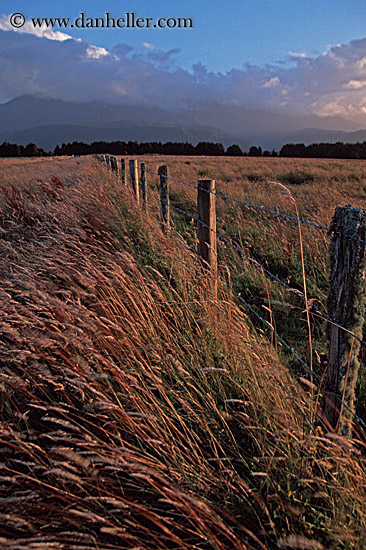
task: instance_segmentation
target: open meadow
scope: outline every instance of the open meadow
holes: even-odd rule
[[[354,441],[323,432],[316,424],[320,397],[318,383],[258,318],[259,314],[320,377],[327,365],[326,321],[312,309],[309,319],[301,297],[304,293],[304,272],[308,299],[326,313],[328,288],[328,241],[327,231],[291,220],[267,211],[273,210],[329,228],[335,207],[348,204],[366,209],[366,165],[364,161],[233,157],[162,157],[153,155],[137,158],[147,167],[148,212],[136,203],[127,176],[127,185],[93,158],[0,159],[0,391],[0,450],[0,547],[5,549],[110,550],[155,550],[359,549],[366,546],[366,488],[365,434],[360,425],[355,426]],[[186,245],[196,247],[196,199],[195,187],[198,179],[215,179],[217,192],[267,209],[260,209],[217,196],[217,231],[228,239],[218,243],[219,298],[212,299],[196,255]],[[167,165],[170,182],[170,204],[190,215],[171,209],[172,230],[164,234],[159,221],[159,179],[155,173],[160,165]],[[358,387],[357,414],[366,422],[366,351],[361,347],[361,369]],[[265,274],[264,268],[297,292],[297,296]],[[247,310],[224,281],[253,307]],[[230,246],[229,241],[245,252],[251,262]]]

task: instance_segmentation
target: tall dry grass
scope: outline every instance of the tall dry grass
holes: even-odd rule
[[[311,391],[294,380],[269,344],[250,329],[248,320],[223,287],[216,303],[208,298],[199,265],[174,232],[166,236],[152,215],[143,216],[128,189],[121,189],[115,178],[89,159],[64,159],[20,165],[1,163],[1,175],[1,295],[0,333],[1,383],[1,515],[0,546],[9,549],[173,549],[362,548],[365,543],[365,476],[362,444],[323,436],[308,423],[315,406]]]
[[[171,177],[196,185],[198,178],[215,178],[217,192],[251,203],[307,220],[328,228],[335,209],[338,205],[352,204],[358,207],[365,207],[366,171],[364,161],[352,160],[347,161],[315,159],[194,157],[166,157],[151,156],[144,159],[149,169],[155,171],[158,165],[167,163]],[[328,290],[328,237],[326,232],[305,224],[301,224],[301,236],[296,222],[255,208],[251,208],[219,197],[217,203],[218,231],[230,239],[255,261],[262,265],[292,288],[307,297],[310,305],[314,304],[325,313]],[[269,278],[263,284],[263,272],[219,240],[219,256],[222,261],[229,263],[234,286],[238,292],[275,326],[287,342],[296,349],[304,360],[309,361],[308,311],[301,299],[297,299],[277,283]],[[315,358],[313,367],[319,376],[323,374],[326,364],[327,344],[325,321],[311,307],[310,316]],[[170,192],[172,204],[192,214],[196,214],[196,191],[179,183],[170,181]],[[195,229],[185,217],[173,211],[173,221],[180,232],[193,236]],[[359,391],[359,413],[366,418],[366,384],[361,384]],[[294,371],[299,369],[298,363],[289,357],[285,359]],[[271,312],[266,313],[268,306],[268,291],[271,296]],[[155,185],[158,178],[150,176]],[[285,186],[291,194],[280,186]]]

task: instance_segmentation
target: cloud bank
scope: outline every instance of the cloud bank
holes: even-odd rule
[[[193,66],[191,71],[184,70],[174,61],[179,49],[163,51],[148,43],[143,43],[138,51],[125,44],[119,44],[109,51],[63,33],[40,28],[23,27],[22,32],[11,30],[5,15],[0,21],[0,102],[24,94],[34,94],[74,101],[101,100],[106,102],[151,105],[173,109],[180,109],[213,103],[257,109],[267,109],[281,113],[305,115],[310,113],[322,116],[341,116],[365,125],[366,121],[366,38],[352,41],[348,44],[329,46],[323,54],[314,58],[308,57],[305,52],[297,53],[291,52],[281,63],[260,67],[246,64],[240,69],[233,69],[225,73],[210,73],[200,62]]]

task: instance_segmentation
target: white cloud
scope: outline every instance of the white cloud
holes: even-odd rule
[[[15,28],[11,25],[9,17],[10,16],[4,15],[0,17],[0,30],[7,31],[11,31],[22,34],[30,34],[51,40],[62,42],[73,38],[69,35],[60,31],[55,31],[52,29],[47,27],[45,24],[40,27],[34,27],[32,23],[28,20],[23,26],[19,28]]]
[[[151,50],[155,50],[157,48],[152,44],[147,42],[143,42],[142,45],[146,48]]]
[[[104,57],[108,56],[111,54],[104,48],[91,45],[89,45],[86,50],[86,53],[87,57],[94,59],[100,59]]]
[[[366,39],[356,40],[346,44],[329,47],[327,52],[314,58],[292,53],[292,63],[290,67],[286,64],[268,65],[261,67],[246,64],[241,70],[233,69],[225,73],[210,73],[205,66],[198,62],[190,71],[184,70],[171,60],[180,50],[174,49],[163,51],[147,42],[135,49],[125,44],[119,44],[109,51],[80,40],[72,39],[63,33],[62,39],[51,39],[45,34],[10,32],[2,17],[0,24],[0,102],[22,94],[37,94],[69,100],[81,101],[95,99],[110,102],[125,101],[136,104],[155,105],[164,108],[179,109],[212,103],[246,107],[250,109],[266,109],[283,113],[304,115],[314,113],[322,116],[339,115],[351,118],[358,122],[365,120],[366,54]]]
[[[340,104],[339,99],[338,100],[332,101],[328,103],[326,103],[317,109],[316,113],[320,116],[338,116],[345,115],[346,113],[346,109]]]
[[[344,88],[356,90],[366,87],[366,80],[361,81],[357,80],[350,80],[346,85],[345,83]]]
[[[294,59],[299,58],[306,58],[307,56],[305,52],[298,53],[290,51],[289,52],[289,57]]]
[[[274,77],[273,77],[264,83],[262,87],[265,88],[272,88],[280,85],[280,80],[278,76]]]
[[[366,71],[366,57],[363,57],[359,60],[358,60],[356,64],[358,69],[362,71]]]

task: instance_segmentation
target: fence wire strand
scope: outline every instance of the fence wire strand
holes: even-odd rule
[[[237,246],[233,244],[224,237],[205,224],[200,220],[186,212],[177,208],[170,204],[170,207],[179,212],[195,220],[203,225],[213,232],[222,240],[236,250],[249,261],[261,269],[271,278],[279,283],[291,293],[298,297],[307,304],[305,297],[298,291],[292,288],[268,270],[258,262],[249,256]],[[205,189],[201,189],[201,190],[219,197],[226,198],[239,203],[273,213],[292,220],[310,225],[322,230],[330,231],[330,228],[316,224],[312,222],[281,213],[270,209],[218,193],[214,193]],[[314,303],[311,308],[316,311],[318,315],[337,327],[346,332],[358,341],[363,345],[366,346],[366,341],[365,341],[347,329],[339,324],[321,310]],[[169,179],[195,189],[200,189],[199,187],[187,183],[167,176],[165,176]],[[366,244],[366,241],[354,236],[350,236],[350,238]],[[146,170],[151,174],[159,176],[158,173]]]
[[[248,255],[240,248],[232,243],[222,235],[211,228],[201,220],[200,220],[195,216],[188,213],[170,204],[170,207],[175,210],[196,221],[214,233],[219,238],[238,252],[254,265],[265,272],[268,276],[280,284],[290,292],[302,300],[307,305],[310,300],[306,300],[302,293],[292,288],[280,279],[261,264]],[[314,304],[311,306],[317,313],[321,317],[347,333],[354,338],[359,341],[362,345],[366,346],[366,342],[350,331],[332,319]]]
[[[242,297],[219,273],[205,262],[206,267],[213,272],[231,291],[271,332],[277,339],[297,360],[320,384],[319,390],[323,387],[329,391],[329,389],[324,381],[294,350],[261,315],[257,313],[253,307],[247,302]],[[338,395],[333,392],[328,392],[335,397],[342,407],[343,406],[366,430],[366,424]],[[187,246],[191,250],[203,261],[205,260],[181,237],[182,240]]]
[[[220,273],[207,264],[207,268],[214,272],[216,275],[230,290],[270,331],[277,339],[297,360],[320,384],[319,391],[323,386],[329,393],[334,396],[341,406],[345,408],[359,423],[366,430],[366,424],[342,399],[338,394],[329,391],[329,389],[322,378],[309,366],[261,315],[247,302],[242,297],[220,274]],[[274,275],[256,261],[248,256],[239,248],[207,225],[197,217],[186,212],[170,204],[169,207],[200,223],[214,233],[221,239],[245,257],[294,294],[306,301],[304,297]],[[252,207],[279,215],[292,220],[304,223],[329,232],[329,228],[304,220],[297,218],[257,205],[243,201],[218,193],[214,193],[208,190],[203,190],[219,197],[228,199]],[[344,327],[335,323],[328,317],[318,310],[322,316],[341,329],[345,331],[365,345],[366,343]],[[198,189],[198,187],[176,179],[165,176],[166,178],[193,188]],[[205,260],[177,233],[186,246],[190,249],[203,261]],[[366,241],[354,236],[349,236],[361,242],[366,243]],[[145,171],[151,174],[159,176],[159,174],[146,169]],[[130,174],[131,182],[132,178]]]
[[[205,192],[216,196],[217,197],[227,199],[232,201],[238,203],[267,212],[295,221],[310,225],[315,227],[321,230],[329,231],[329,228],[309,221],[305,220],[274,210],[267,208],[263,206],[251,203],[220,193],[211,191],[206,189],[202,189],[192,184],[179,180],[167,176],[167,179],[184,185],[191,188],[195,189],[199,189]],[[158,173],[146,170],[150,173],[154,175],[159,175]]]
[[[169,176],[165,177],[170,180],[184,185],[191,188],[196,189],[200,189],[205,192],[211,194],[215,195],[217,197],[225,199],[230,200],[237,203],[242,204],[247,207],[253,208],[279,216],[289,220],[302,223],[306,225],[311,226],[319,230],[324,231],[328,233],[331,231],[331,228],[297,217],[284,213],[259,205],[226,195],[222,193],[214,192],[206,189],[202,189],[197,186],[188,183],[184,181],[172,178]],[[366,244],[366,240],[361,239],[354,235],[347,237],[353,240]],[[149,170],[145,170],[154,175],[159,176],[159,174]]]

